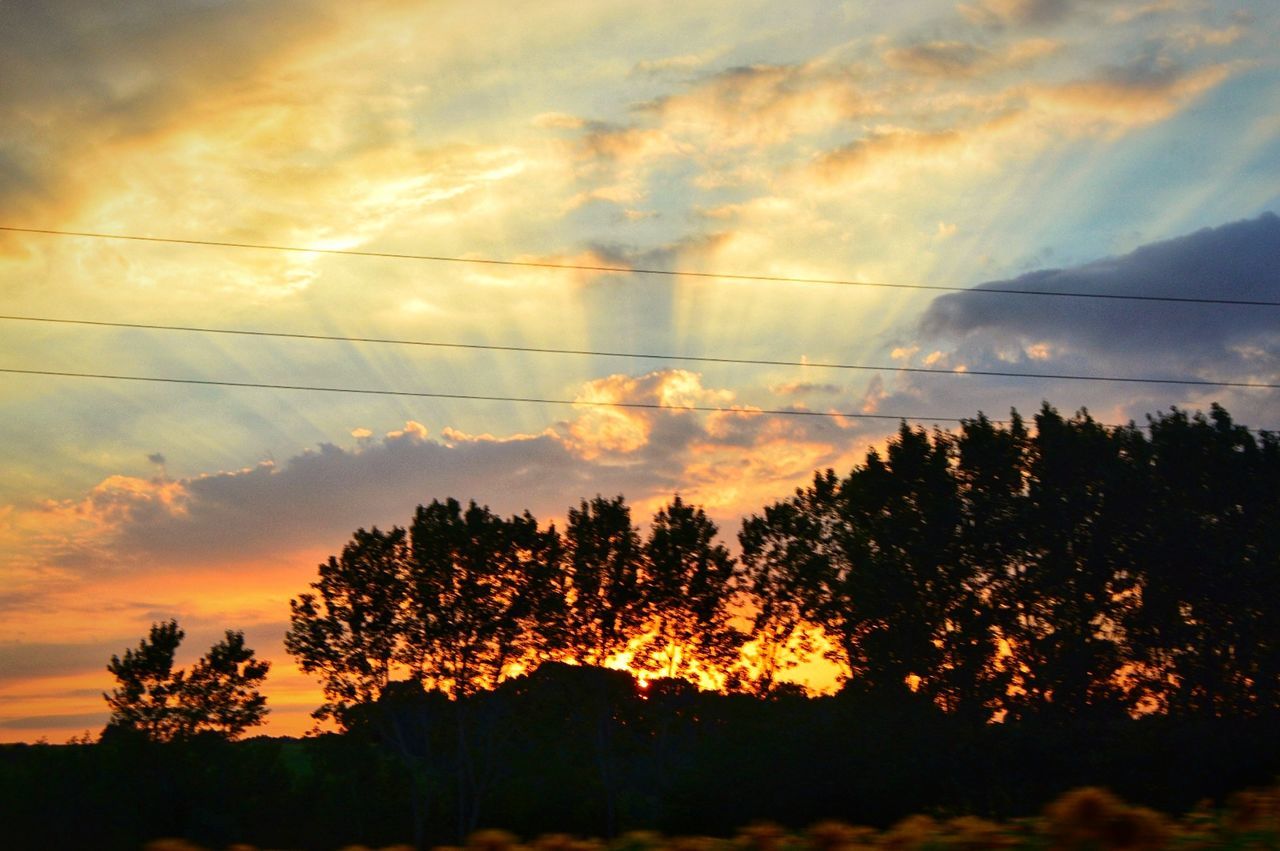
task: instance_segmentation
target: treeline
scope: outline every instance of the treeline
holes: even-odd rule
[[[400,679],[460,697],[495,688],[502,680],[551,660],[597,665],[622,658],[635,670],[763,696],[776,692],[785,669],[819,652],[840,666],[848,688],[890,702],[920,695],[942,711],[974,721],[1158,712],[1187,717],[1248,716],[1280,706],[1280,438],[1238,426],[1220,406],[1206,416],[1174,410],[1149,418],[1148,426],[1107,427],[1083,412],[1068,419],[1045,404],[1030,427],[1015,413],[1003,424],[980,416],[951,433],[902,426],[897,435],[843,478],[831,470],[745,521],[738,535],[741,560],[732,559],[703,510],[677,497],[657,512],[643,538],[623,498],[594,498],[569,511],[563,532],[526,513],[508,518],[451,499],[418,508],[408,528],[358,530],[342,552],[322,565],[312,590],[293,601],[287,646],[304,670],[319,675],[328,701],[317,714],[344,723],[354,708],[374,702]]]
[[[1204,797],[1220,804],[1238,789],[1273,782],[1280,752],[1280,727],[1275,716],[1247,719],[1091,718],[1064,725],[1041,719],[973,725],[918,696],[886,706],[873,696],[850,691],[819,698],[780,693],[768,699],[703,691],[682,680],[657,681],[640,690],[625,672],[553,663],[457,701],[402,684],[351,717],[351,732],[296,740],[263,737],[231,742],[210,733],[168,743],[117,732],[95,745],[0,745],[0,800],[5,801],[0,846],[15,851],[77,848],[134,851],[158,836],[182,837],[214,849],[246,842],[259,847],[331,851],[358,843],[372,848],[409,842],[420,848],[458,844],[477,827],[500,827],[528,837],[551,833],[606,838],[641,829],[696,836],[728,836],[741,826],[764,819],[797,829],[830,818],[884,829],[915,812],[943,819],[960,814],[999,818],[1033,816],[1063,791],[1082,785],[1104,785],[1138,804],[1182,814]],[[468,733],[466,752],[458,747],[459,722]],[[457,782],[469,770],[476,786]]]

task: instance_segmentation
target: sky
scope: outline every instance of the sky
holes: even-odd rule
[[[0,741],[64,740],[105,723],[108,658],[136,645],[153,622],[175,617],[189,634],[178,661],[189,664],[230,628],[271,661],[268,734],[303,733],[320,694],[282,650],[289,604],[357,528],[408,523],[415,505],[450,496],[556,521],[584,496],[625,494],[641,523],[675,493],[706,507],[731,545],[742,520],[829,466],[846,473],[906,417],[927,427],[1050,404],[1112,423],[1220,402],[1244,425],[1280,430],[1280,397],[1274,389],[974,376],[986,371],[1280,383],[1280,308],[1063,298],[550,268],[562,264],[934,286],[1280,301],[1280,5],[1264,0],[921,0],[909,2],[427,2],[292,0],[49,0],[0,6],[0,227],[548,264],[508,266],[0,232],[0,368],[562,400],[556,404],[344,394],[0,373]],[[665,360],[275,338],[48,323],[12,316],[673,356]],[[930,368],[943,374],[681,361],[681,357]],[[751,413],[763,409],[828,413],[795,417]]]

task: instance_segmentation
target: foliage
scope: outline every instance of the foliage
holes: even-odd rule
[[[404,529],[395,528],[384,534],[375,527],[370,531],[359,529],[338,557],[331,557],[319,567],[319,580],[311,585],[315,593],[305,593],[291,602],[291,627],[284,640],[287,651],[297,659],[303,672],[319,674],[327,702],[315,713],[318,718],[339,717],[353,705],[372,701],[385,689],[391,678],[392,664],[400,648],[409,553]]]
[[[700,671],[724,671],[736,660],[742,638],[730,622],[732,616],[728,603],[736,589],[735,563],[724,546],[715,542],[717,528],[700,507],[690,506],[678,496],[656,513],[645,548],[647,577],[641,592],[650,632],[642,646],[641,667],[665,677],[681,677],[697,681]]]
[[[565,538],[566,554],[563,623],[565,648],[570,659],[590,665],[601,665],[625,650],[644,623],[643,602],[639,594],[644,566],[644,553],[638,532],[632,524],[630,509],[621,495],[610,500],[597,496],[589,502],[582,499],[579,508],[569,508]]]
[[[170,741],[208,732],[230,739],[262,722],[267,712],[266,699],[258,690],[271,664],[254,659],[254,652],[245,646],[243,632],[231,631],[188,671],[173,669],[175,653],[185,635],[175,620],[153,624],[148,638],[143,638],[136,650],[126,650],[123,657],[113,656],[107,668],[120,684],[105,698],[112,711],[108,729],[135,731],[155,741]]]
[[[1242,794],[1222,812],[1193,811],[1181,818],[1172,818],[1144,807],[1131,806],[1104,789],[1087,787],[1069,791],[1050,803],[1041,817],[1001,822],[965,815],[940,820],[924,814],[909,815],[883,830],[828,819],[795,833],[775,823],[760,821],[739,829],[731,840],[700,836],[666,836],[654,831],[631,831],[609,842],[579,839],[563,834],[546,834],[524,844],[511,832],[493,829],[476,831],[467,838],[465,851],[920,851],[926,850],[977,851],[1050,849],[1060,851],[1158,851],[1162,849],[1269,849],[1280,843],[1280,826],[1273,813],[1255,813],[1258,806],[1271,807],[1280,792],[1269,790]],[[205,851],[202,847],[182,839],[163,839],[146,844],[146,851]],[[350,845],[343,851],[372,851],[364,845]],[[434,851],[464,851],[456,846],[438,846]],[[253,846],[235,845],[235,851],[254,851]],[[388,851],[413,848],[397,845],[382,849]]]
[[[823,629],[852,686],[890,696],[914,689],[947,710],[985,721],[998,712],[1010,718],[1132,712],[1161,708],[1172,712],[1209,715],[1255,713],[1280,703],[1280,535],[1273,520],[1280,508],[1280,438],[1267,432],[1255,437],[1215,405],[1208,417],[1175,410],[1150,418],[1149,436],[1136,426],[1106,428],[1083,411],[1069,420],[1045,404],[1031,434],[1016,413],[1001,427],[980,415],[952,435],[902,427],[882,457],[874,450],[844,479],[829,470],[815,475],[813,484],[747,520],[738,539],[756,616],[754,637],[775,649],[808,623]]]

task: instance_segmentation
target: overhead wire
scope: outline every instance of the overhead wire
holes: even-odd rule
[[[1280,307],[1280,301],[1118,293],[1103,293],[1063,290],[1039,290],[1015,288],[989,288],[787,276],[676,269],[666,269],[543,261],[488,258],[301,246],[190,238],[164,237],[0,225],[0,232],[4,232],[151,243],[361,257],[512,267],[565,270],[751,282],[763,282],[915,290],[990,295],[1009,295],[1209,305],[1261,307]]]
[[[930,416],[860,412],[821,411],[789,408],[772,409],[749,406],[729,407],[701,405],[679,405],[645,402],[589,400],[405,390],[359,387],[345,387],[120,374],[0,367],[0,373],[32,376],[61,377],[219,387],[244,388],[403,397],[587,407],[699,412],[729,414],[744,416],[775,416],[927,423],[953,422],[963,424],[979,417]],[[1131,424],[1097,423],[1105,428],[1126,428]],[[1013,421],[987,418],[988,423],[1006,425]],[[1267,429],[1245,428],[1252,433],[1269,433]]]
[[[1055,380],[1153,384],[1232,388],[1280,389],[1280,384],[1263,382],[1060,373],[1032,373],[1008,370],[950,369],[920,367],[858,364],[822,361],[770,359],[630,352],[387,338],[199,326],[14,315],[0,315],[0,320],[126,329],[171,331],[286,339],[426,347],[452,349],[654,360],[735,365],[799,367],[854,371],[867,371],[958,376],[997,377],[1039,380]]]
[[[578,406],[761,415],[933,422],[962,422],[965,418],[949,417],[907,416],[857,412],[818,411],[802,409],[765,409],[753,407],[735,408],[699,405],[669,405],[658,403],[567,399],[384,389],[359,387],[340,387],[223,380],[131,375],[0,367],[0,373],[38,376],[65,377],[223,387],[250,388],[423,398]],[[991,420],[998,424],[1006,421]]]
[[[869,365],[845,363],[628,352],[350,336],[179,325],[12,315],[0,315],[1,320],[264,337],[548,354],[770,366],[788,366],[958,376],[963,375],[1027,379],[1138,383],[1193,386],[1280,389],[1280,385],[1260,382],[1007,371],[939,369],[924,367]],[[22,233],[168,244],[505,266],[748,281],[876,287],[935,291],[1263,307],[1280,307],[1280,301],[1227,299],[1050,290],[995,289],[695,271],[371,251],[32,228],[0,225],[0,231]],[[549,398],[325,386],[11,368],[5,366],[0,373],[176,384],[538,404],[670,410],[671,406],[656,403],[587,401]],[[792,409],[730,408],[692,405],[678,407],[682,410],[719,413],[929,422],[965,422],[965,417],[926,417],[892,414]]]

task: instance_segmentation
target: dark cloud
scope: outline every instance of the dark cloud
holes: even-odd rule
[[[147,458],[150,463],[162,466],[166,464],[166,459],[164,455],[158,451],[154,453],[148,454]]]
[[[597,470],[570,454],[560,442],[549,436],[496,440],[466,440],[448,445],[407,432],[354,451],[327,444],[289,460],[284,466],[261,465],[253,469],[205,476],[184,482],[188,497],[184,513],[173,513],[159,506],[131,514],[118,544],[119,551],[196,562],[275,552],[343,540],[358,526],[407,524],[415,505],[450,496],[489,504],[497,511],[510,514],[527,508],[539,515],[560,513],[582,494],[626,488],[645,476],[626,470]]]
[[[83,643],[26,642],[0,642],[0,684],[26,679],[76,674],[104,669],[112,654],[119,654],[131,643],[127,640],[115,640],[106,642]]]
[[[644,412],[650,428],[647,441],[636,449],[589,460],[562,437],[550,434],[499,439],[462,435],[446,430],[442,436],[427,438],[419,425],[348,449],[326,443],[279,466],[264,464],[250,469],[209,475],[179,482],[182,493],[175,506],[159,481],[150,488],[94,492],[92,499],[95,512],[114,519],[120,535],[111,550],[127,560],[158,565],[244,560],[251,557],[340,544],[359,526],[407,524],[416,505],[448,497],[478,501],[505,515],[529,510],[541,518],[558,516],[584,496],[623,493],[633,499],[678,488],[683,455],[691,444],[705,435],[703,418],[696,414]]]
[[[30,716],[7,719],[0,719],[0,729],[25,730],[62,729],[101,728],[107,721],[110,713],[104,711],[91,713],[78,713]]]
[[[327,443],[284,462],[181,480],[112,477],[93,490],[86,499],[54,506],[78,522],[89,516],[113,531],[93,536],[89,546],[70,550],[58,563],[73,576],[106,569],[160,571],[218,564],[253,565],[261,559],[318,549],[336,550],[358,527],[407,525],[416,505],[450,497],[485,504],[504,516],[528,510],[544,521],[560,516],[584,496],[624,494],[633,504],[662,498],[688,486],[687,470],[712,452],[747,457],[784,438],[808,446],[818,465],[847,444],[852,432],[823,417],[781,422],[773,417],[684,411],[679,406],[692,404],[731,408],[732,394],[702,386],[698,374],[668,369],[633,377],[619,373],[585,384],[582,398],[667,405],[668,411],[585,407],[543,434],[498,438],[463,434],[447,428],[436,436],[415,422],[380,439],[366,438],[350,449]],[[11,603],[20,609],[39,602],[39,588]],[[791,469],[795,459],[775,465],[780,474],[808,475],[809,469]],[[162,619],[167,606],[149,604],[146,619]],[[838,392],[837,386],[811,385],[809,392]]]
[[[1274,308],[962,294],[936,298],[911,337],[892,341],[894,346],[919,348],[912,365],[1048,374],[1064,374],[1280,382],[1280,328]],[[1274,429],[1280,425],[1280,401],[1272,390],[944,374],[902,375],[880,386],[869,380],[866,394],[882,413],[927,417],[971,417],[980,410],[995,418],[1005,418],[1012,407],[1030,416],[1046,401],[1068,414],[1086,407],[1102,421],[1119,424],[1174,407],[1206,411],[1211,403],[1220,402],[1245,426]],[[1280,301],[1280,217],[1269,214],[1145,246],[1125,255],[1065,269],[1043,270],[977,287],[982,290],[1041,290]]]
[[[988,26],[1021,26],[1044,25],[1056,23],[1068,17],[1081,4],[1081,0],[977,0],[971,3],[959,3],[956,8],[969,20]]]
[[[1008,365],[1011,356],[1025,361],[1058,360],[1068,351],[1079,359],[1166,377],[1187,372],[1199,377],[1274,374],[1280,366],[1280,326],[1274,309],[1268,308],[1123,301],[955,294],[936,299],[923,318],[922,337],[950,344],[958,352],[971,358],[999,354],[998,362]],[[1139,248],[1128,255],[1101,260],[1073,268],[1036,271],[1013,279],[982,284],[978,290],[1056,290],[1089,293],[1280,301],[1280,216],[1268,214]],[[1047,344],[1038,357],[1027,353],[1027,347]]]
[[[892,49],[885,53],[885,61],[891,66],[917,74],[951,77],[969,75],[990,57],[989,51],[970,43],[955,41],[933,41]]]

